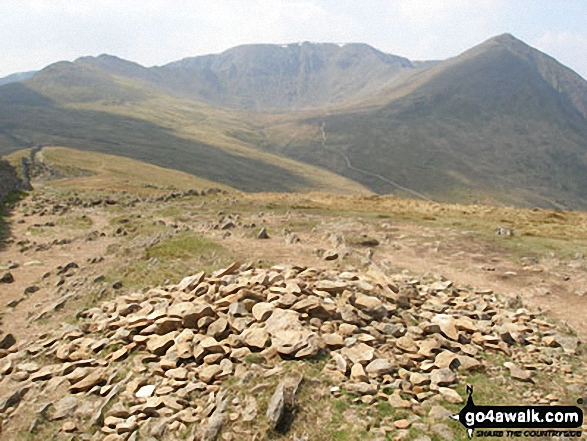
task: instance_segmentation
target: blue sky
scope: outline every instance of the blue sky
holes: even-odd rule
[[[554,57],[587,78],[587,1],[583,0],[268,0],[0,0],[0,77],[15,72],[39,69],[55,61],[72,60],[84,55],[113,54],[148,66],[161,64],[190,56],[219,52],[236,45],[248,43],[286,43],[302,41],[329,42],[364,42],[386,52],[414,59],[444,59],[455,55],[493,36],[507,32]]]

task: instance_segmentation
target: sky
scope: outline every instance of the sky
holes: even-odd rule
[[[508,33],[551,55],[587,79],[587,1],[583,0],[242,0],[0,0],[0,77],[13,73],[40,69],[56,61],[73,60],[81,56],[107,53],[148,66],[160,65],[186,57],[220,52],[234,46],[253,43],[333,42],[337,43],[360,42],[369,44],[382,51],[416,60],[449,58],[496,35]]]

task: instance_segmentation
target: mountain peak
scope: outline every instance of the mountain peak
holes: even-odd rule
[[[491,40],[506,42],[511,41],[521,41],[513,35],[509,33],[504,33],[499,35],[498,35],[490,39]]]
[[[240,46],[218,54],[195,57],[152,69],[106,54],[53,64],[25,83],[0,88],[0,152],[19,147],[23,133],[36,144],[64,145],[145,159],[157,165],[176,168],[247,191],[322,190],[325,181],[309,181],[310,171],[284,176],[303,162],[345,177],[374,192],[387,193],[403,188],[433,199],[471,201],[476,198],[553,207],[587,208],[587,81],[547,55],[508,34],[496,36],[458,56],[438,63],[417,63],[378,51],[367,44],[303,43]],[[198,130],[183,130],[184,125],[196,124]],[[234,144],[234,154],[226,150]]]
[[[76,59],[74,62],[82,62],[103,61],[122,61],[123,59],[113,55],[102,53],[104,54],[96,55],[98,56],[90,55],[82,56]]]
[[[74,63],[77,64],[88,65],[94,68],[97,68],[109,73],[137,78],[144,77],[147,70],[146,68],[139,64],[131,61],[126,60],[116,56],[107,54],[101,54],[97,56],[87,56],[78,58]]]
[[[503,33],[505,34],[498,35],[487,40],[479,46],[494,45],[499,45],[511,49],[529,49],[530,46],[510,33]]]

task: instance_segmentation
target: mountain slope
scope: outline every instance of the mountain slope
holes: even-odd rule
[[[303,44],[238,46],[221,54],[186,59],[151,69],[113,56],[86,57],[49,66],[27,81],[0,86],[0,154],[34,144],[51,144],[117,154],[192,173],[206,179],[247,191],[300,191],[316,189],[328,191],[393,193],[441,201],[488,202],[563,208],[587,208],[587,81],[549,56],[506,34],[492,39],[444,62],[414,62],[380,52],[366,45]]]
[[[211,188],[219,188],[223,190],[230,190],[230,188],[174,169],[163,168],[139,161],[122,157],[68,148],[51,146],[40,149],[35,155],[35,161],[38,166],[34,178],[52,181],[51,185],[56,188],[97,191],[124,191],[134,194],[149,195],[166,191],[172,188],[180,190]],[[30,149],[13,152],[5,158],[19,168],[22,156],[30,158]]]
[[[389,97],[386,103],[361,110],[348,110],[300,121],[299,125],[314,125],[314,135],[287,145],[279,142],[270,148],[294,158],[327,167],[382,193],[398,191],[388,180],[437,200],[478,200],[558,207],[587,207],[587,121],[581,112],[587,102],[587,83],[568,68],[506,34],[491,40],[457,57],[419,74],[381,94]],[[327,139],[325,148],[321,148],[322,138],[319,128],[323,123]]]
[[[183,95],[221,106],[260,110],[270,108],[284,109],[316,106],[339,102],[378,91],[406,71],[411,72],[417,70],[408,59],[383,53],[365,44],[349,44],[345,45],[303,43],[284,45],[247,45],[234,48],[217,55],[189,58],[158,68],[158,73],[175,78],[183,84],[176,89]]]
[[[23,81],[27,80],[31,78],[35,75],[36,71],[30,71],[28,72],[24,72],[16,73],[0,78],[0,86],[16,82]]]
[[[248,124],[236,115],[196,104],[173,99],[149,89],[142,83],[111,75],[99,75],[96,69],[65,62],[62,66],[51,66],[27,83],[15,83],[0,87],[0,154],[5,154],[34,145],[55,145],[129,157],[167,168],[174,168],[220,184],[244,191],[305,191],[315,189],[338,192],[364,193],[369,191],[360,185],[328,171],[259,151],[226,136],[223,132]]]
[[[402,77],[427,68],[431,64],[423,63],[412,64],[408,59],[383,53],[365,44],[322,44],[306,43],[283,45],[259,44],[238,46],[219,54],[187,58],[161,67],[147,68],[113,56],[83,57],[75,61],[69,68],[82,69],[139,81],[162,92],[184,99],[189,99],[222,107],[253,110],[280,109],[293,109],[337,103],[373,94]],[[73,74],[70,70],[66,75]]]

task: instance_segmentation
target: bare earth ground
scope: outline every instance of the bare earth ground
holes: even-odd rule
[[[20,337],[30,335],[31,329],[22,324],[55,297],[57,277],[52,275],[43,280],[43,275],[74,261],[89,275],[106,274],[121,263],[131,261],[136,257],[105,252],[111,244],[128,242],[125,236],[113,236],[119,225],[111,221],[123,214],[141,213],[143,219],[162,221],[169,225],[175,223],[201,233],[219,243],[234,256],[248,261],[258,259],[273,263],[345,267],[345,258],[327,262],[317,255],[316,249],[332,250],[336,248],[329,237],[334,234],[348,239],[366,235],[379,241],[379,245],[374,247],[373,261],[381,266],[421,274],[439,274],[457,283],[514,297],[519,296],[523,303],[538,307],[554,318],[568,322],[584,340],[587,336],[587,275],[582,242],[578,241],[576,256],[568,258],[558,256],[553,252],[534,258],[525,258],[502,248],[499,243],[516,239],[505,237],[486,241],[483,231],[467,230],[457,227],[439,226],[386,218],[373,220],[350,212],[339,213],[337,207],[317,213],[306,209],[296,210],[290,201],[278,206],[272,201],[275,197],[229,195],[139,204],[130,211],[100,207],[76,207],[64,216],[45,214],[25,215],[17,208],[11,217],[12,242],[0,251],[0,267],[6,267],[10,261],[20,265],[11,271],[15,279],[14,283],[3,285],[0,294],[0,305],[21,298],[26,287],[37,284],[41,289],[30,296],[16,307],[4,312],[4,330]],[[36,251],[34,246],[23,252],[17,243],[23,239],[42,245],[63,238],[73,239],[72,243],[53,246],[46,250]],[[243,227],[227,230],[212,229],[227,215],[238,216]],[[345,243],[347,250],[352,252],[348,258],[362,261],[369,247]],[[59,225],[59,219],[78,218],[82,215],[91,220],[87,225]],[[300,236],[300,242],[293,245],[286,244],[282,231],[285,227]],[[258,240],[255,235],[262,226],[267,227],[270,240]],[[93,230],[106,234],[90,242],[84,237]],[[106,257],[103,263],[87,265],[89,258]],[[35,227],[49,222],[56,223],[55,227]],[[158,235],[161,231],[149,231],[143,236]],[[226,231],[232,234],[223,238]],[[51,188],[43,191],[51,194]]]
[[[174,282],[201,269],[218,268],[233,260],[253,261],[262,266],[281,264],[341,268],[374,264],[385,270],[441,275],[460,285],[502,294],[544,311],[552,318],[568,323],[584,341],[587,336],[587,283],[584,225],[580,226],[573,239],[575,218],[564,220],[569,224],[553,226],[553,244],[542,236],[496,237],[493,232],[503,214],[480,214],[477,222],[460,222],[451,208],[447,215],[432,206],[432,214],[422,212],[422,206],[399,200],[387,201],[385,206],[368,198],[357,199],[319,195],[246,195],[228,193],[132,203],[135,195],[120,193],[79,192],[82,201],[103,201],[93,206],[71,205],[65,214],[52,213],[49,207],[62,202],[74,193],[59,187],[57,180],[36,183],[37,189],[15,206],[9,219],[11,234],[0,253],[0,273],[14,263],[19,265],[10,270],[15,279],[13,283],[0,285],[1,325],[4,333],[13,333],[18,341],[31,340],[65,322],[73,321],[76,312],[109,296],[158,285],[167,279]],[[516,228],[517,211],[512,209],[505,221]],[[270,239],[257,239],[260,227],[266,227]],[[298,243],[288,243],[286,229],[300,238]],[[59,274],[59,268],[75,261],[77,266]],[[25,296],[25,288],[35,285],[40,289]],[[334,260],[324,260],[324,252],[338,254]],[[204,242],[188,247],[194,237],[204,238]],[[532,231],[532,225],[525,222],[521,230]],[[70,243],[48,245],[66,238]],[[222,229],[230,219],[235,227]],[[526,213],[519,216],[526,221],[533,215]],[[115,281],[122,281],[122,288],[113,288]],[[116,201],[111,204],[103,202],[110,197]]]

